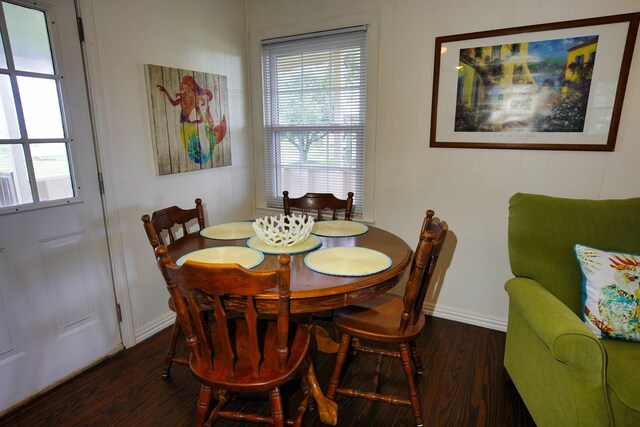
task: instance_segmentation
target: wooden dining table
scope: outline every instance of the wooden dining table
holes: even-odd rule
[[[401,238],[388,231],[369,225],[367,231],[359,235],[343,237],[318,236],[321,240],[320,246],[310,251],[291,254],[291,284],[290,309],[292,314],[311,314],[346,306],[372,298],[389,290],[397,284],[411,260],[412,250]],[[388,268],[373,274],[358,276],[343,276],[320,273],[308,267],[304,259],[311,251],[334,247],[359,247],[371,249],[384,253],[390,258],[391,264]],[[197,233],[193,233],[177,240],[168,246],[168,254],[174,262],[184,255],[202,249],[227,246],[237,246],[246,247],[248,238],[231,240],[225,239],[214,239],[203,237]],[[333,425],[337,424],[337,404],[324,396],[320,388],[312,365],[309,371],[309,379],[321,420],[325,423]],[[255,296],[258,312],[265,314],[274,314],[278,294],[274,291]],[[265,253],[264,260],[252,270],[276,270],[278,266],[278,255]]]
[[[305,252],[291,255],[291,289],[290,308],[292,314],[319,312],[346,306],[369,299],[387,291],[396,285],[411,260],[412,250],[400,237],[377,227],[368,226],[368,231],[360,235],[347,237],[331,237],[319,236],[322,244],[313,250],[344,246],[363,247],[379,251],[390,257],[392,266],[380,272],[363,276],[337,276],[320,273],[308,268],[304,261],[305,256],[310,252]],[[205,238],[195,233],[174,241],[168,247],[168,254],[174,262],[187,253],[206,248],[228,246],[247,246],[247,239],[226,240]],[[275,313],[275,303],[278,297],[276,291],[257,296],[258,310],[263,313]],[[265,260],[252,270],[274,270],[278,268],[277,255],[265,254]]]

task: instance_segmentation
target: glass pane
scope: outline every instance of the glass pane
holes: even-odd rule
[[[28,175],[24,152],[22,145],[16,144],[4,144],[0,146],[0,207],[5,207],[18,205],[33,202]]]
[[[54,71],[49,38],[44,12],[8,3],[3,2],[3,6],[16,70],[36,72],[49,74],[53,74]]]
[[[26,124],[27,134],[30,139],[51,138],[64,138],[61,113],[56,81],[51,79],[24,77],[18,77],[18,85]]]
[[[41,201],[55,200],[73,197],[74,194],[72,185],[66,143],[39,143],[30,145],[31,152],[39,195]]]
[[[20,132],[17,117],[13,93],[9,76],[5,75],[0,75],[0,139],[16,139],[20,138]]]
[[[6,54],[2,37],[0,35],[0,68],[5,68],[5,70],[8,66],[7,63]]]

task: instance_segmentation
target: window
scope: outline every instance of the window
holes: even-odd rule
[[[359,27],[263,41],[263,68],[266,192],[267,207],[282,207],[282,191],[287,190],[293,198],[309,192],[330,192],[343,199],[350,190],[354,192],[354,215],[362,216],[364,184],[365,107],[367,54],[366,49],[366,28]]]
[[[492,46],[492,50],[491,57],[493,59],[500,59],[501,53],[501,45],[496,45],[498,46]]]
[[[70,159],[70,139],[67,135],[61,99],[60,75],[57,71],[46,11],[4,1],[0,10],[0,133],[0,212],[9,210],[14,211],[24,208],[50,205],[52,201],[61,201],[75,196]]]

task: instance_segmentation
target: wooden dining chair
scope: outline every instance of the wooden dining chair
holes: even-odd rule
[[[251,271],[237,264],[214,264],[190,261],[178,266],[171,261],[164,246],[160,246],[156,251],[158,262],[185,332],[187,343],[191,349],[190,366],[195,376],[202,384],[196,410],[196,426],[201,426],[207,416],[212,396],[219,402],[211,411],[206,424],[210,425],[220,418],[249,422],[266,423],[278,426],[290,425],[299,426],[309,403],[310,389],[308,380],[310,333],[308,326],[300,323],[290,323],[290,255],[282,254],[278,257],[279,266],[277,270],[263,271]],[[267,392],[270,400],[271,417],[224,410],[232,392]],[[280,387],[300,374],[303,397],[294,420],[285,419]],[[254,295],[276,289],[278,299],[275,317],[262,316],[258,314]],[[203,324],[203,305],[211,308],[215,322],[210,326]],[[233,304],[229,306],[228,295],[233,295]]]
[[[191,209],[183,209],[176,206],[173,206],[153,212],[151,216],[147,214],[143,215],[141,219],[150,244],[154,250],[161,245],[167,245],[172,242],[191,233],[189,227],[196,219],[198,226],[198,232],[205,228],[205,222],[204,211],[201,198],[195,199],[195,208]],[[174,321],[170,343],[165,358],[162,374],[164,378],[170,377],[170,370],[173,362],[184,365],[188,364],[187,358],[174,355],[176,346],[182,330],[178,317]],[[175,312],[175,306],[171,296],[168,301],[169,308]]]
[[[314,212],[316,216],[315,219],[319,221],[323,220],[323,211],[328,210],[332,212],[332,219],[337,220],[339,211],[344,210],[344,220],[352,220],[353,210],[353,202],[354,192],[349,192],[346,200],[337,198],[331,193],[308,193],[298,198],[289,198],[289,191],[283,191],[283,206],[285,215],[291,215],[293,210],[305,213]]]
[[[403,297],[389,293],[384,294],[367,301],[335,310],[334,315],[334,323],[341,335],[339,347],[334,368],[327,390],[327,398],[334,400],[337,394],[393,404],[411,406],[416,424],[421,427],[423,420],[415,376],[422,374],[422,365],[415,341],[420,335],[425,325],[425,316],[422,311],[424,301],[433,272],[448,231],[448,225],[443,221],[435,221],[433,210],[428,210],[422,227],[418,244],[415,251]],[[397,359],[401,359],[407,381],[408,397],[393,396],[378,393],[378,390],[366,391],[351,389],[340,385],[341,373],[350,348],[353,352],[372,353],[378,355],[376,374],[378,376],[382,356],[389,356]],[[360,340],[365,340],[379,346],[379,348],[365,346]],[[396,345],[397,350],[382,348],[386,345]],[[377,377],[372,383],[379,384]]]
[[[290,215],[295,210],[306,214],[315,213],[315,221],[323,221],[323,212],[327,211],[331,211],[331,220],[337,220],[339,211],[344,210],[344,220],[352,221],[353,212],[353,202],[354,192],[348,192],[347,199],[340,199],[331,193],[308,193],[298,198],[289,198],[289,191],[283,191],[283,199],[284,215]],[[313,317],[317,319],[331,320],[333,316],[332,310],[314,313]],[[324,339],[324,331],[322,331],[321,339]]]

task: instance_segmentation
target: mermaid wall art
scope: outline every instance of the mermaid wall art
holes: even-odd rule
[[[228,124],[228,96],[226,76],[145,64],[147,87],[150,103],[152,136],[155,142],[155,153],[159,175],[163,175],[231,165],[230,134]]]

